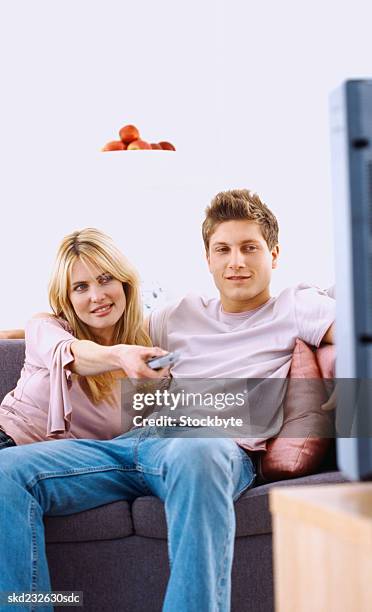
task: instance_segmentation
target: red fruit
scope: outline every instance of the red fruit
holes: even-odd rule
[[[151,143],[151,149],[162,150],[162,146],[161,148],[160,144],[156,143]]]
[[[111,141],[107,143],[102,147],[101,151],[105,152],[106,151],[111,151],[122,150],[126,149],[126,144],[125,146],[121,140],[119,141]]]
[[[176,150],[174,146],[174,145],[169,142],[165,141],[160,141],[159,144],[163,150],[170,150],[174,151]]]
[[[133,141],[136,140],[140,139],[140,135],[138,129],[133,125],[126,125],[120,129],[119,134],[121,141],[125,143],[126,144],[128,144]]]
[[[128,145],[127,150],[134,150],[147,149],[151,149],[151,145],[147,142],[140,139],[138,139],[133,141]]]

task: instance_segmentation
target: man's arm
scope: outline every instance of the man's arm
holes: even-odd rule
[[[329,328],[323,338],[321,343],[335,344],[335,322]],[[336,388],[334,388],[333,392],[327,401],[321,407],[322,409],[327,411],[332,410],[336,408]]]
[[[0,339],[24,339],[25,337],[25,331],[22,329],[18,329],[14,330],[6,330],[0,331]]]
[[[330,326],[325,334],[322,339],[321,344],[325,343],[330,344],[335,344],[335,323],[331,323],[333,324]]]

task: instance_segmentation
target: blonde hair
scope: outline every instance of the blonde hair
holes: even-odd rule
[[[262,202],[259,196],[255,193],[246,189],[237,189],[218,193],[212,200],[210,205],[206,208],[205,213],[206,217],[202,226],[202,231],[203,239],[206,251],[208,254],[210,238],[218,226],[223,222],[233,220],[248,220],[255,221],[260,226],[262,234],[270,250],[278,244],[278,237],[279,229],[277,219],[270,209]]]
[[[90,329],[76,314],[69,297],[72,267],[78,259],[88,266],[94,266],[111,275],[116,279],[122,282],[126,300],[126,306],[122,315],[115,325],[113,344],[125,344],[151,346],[150,338],[143,329],[143,316],[139,285],[139,279],[137,273],[109,236],[96,228],[86,228],[67,235],[62,241],[58,250],[56,259],[49,285],[49,302],[55,316],[67,321],[75,337],[80,340],[90,340],[98,342]],[[103,398],[111,395],[114,377],[111,372],[98,375],[84,377],[89,388],[90,395],[95,403],[99,403]]]

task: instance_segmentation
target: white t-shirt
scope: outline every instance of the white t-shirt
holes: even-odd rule
[[[150,319],[150,336],[155,346],[159,346],[169,351],[180,351],[180,358],[172,368],[172,375],[177,378],[285,378],[288,374],[296,338],[318,347],[324,335],[335,319],[335,300],[320,289],[306,284],[301,284],[296,287],[285,289],[276,297],[272,297],[263,305],[254,310],[241,313],[224,313],[219,299],[188,295],[175,303],[153,312]]]
[[[159,346],[169,351],[179,351],[180,357],[171,370],[175,386],[182,380],[189,391],[203,391],[216,388],[235,392],[235,398],[243,387],[248,395],[243,407],[237,411],[234,406],[225,416],[236,414],[243,416],[244,428],[231,428],[224,434],[233,437],[239,445],[249,450],[265,450],[266,440],[279,432],[283,422],[282,408],[286,390],[286,379],[288,375],[295,343],[297,338],[318,347],[324,335],[335,319],[335,300],[318,288],[301,284],[293,288],[286,289],[256,309],[241,313],[225,313],[219,299],[189,295],[175,303],[152,313],[150,320],[150,336],[155,346]],[[199,414],[200,408],[194,409],[187,404],[187,414]]]

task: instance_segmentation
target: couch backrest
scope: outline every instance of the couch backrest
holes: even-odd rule
[[[20,375],[21,370],[23,366],[25,357],[25,344],[24,340],[0,340],[0,401],[2,401],[3,397],[10,391],[15,388]]]

